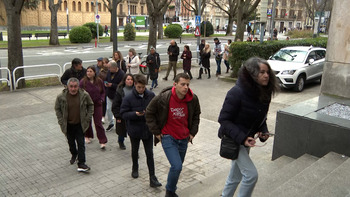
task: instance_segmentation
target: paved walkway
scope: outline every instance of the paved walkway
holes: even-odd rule
[[[76,171],[77,166],[69,164],[70,155],[65,137],[60,131],[54,111],[54,104],[56,96],[63,90],[61,86],[40,88],[19,90],[20,91],[0,93],[0,196],[141,196],[164,196],[166,181],[169,165],[161,146],[154,147],[156,174],[163,186],[155,189],[150,187],[145,155],[142,146],[140,150],[140,177],[136,179],[131,178],[131,148],[129,138],[126,142],[127,150],[119,150],[117,143],[117,135],[113,132],[107,132],[108,141],[106,151],[99,149],[98,141],[94,138],[93,143],[86,145],[87,164],[92,168],[90,173],[80,173]],[[191,87],[199,97],[202,110],[201,120],[199,133],[194,139],[193,145],[189,145],[183,169],[178,186],[179,191],[219,172],[228,168],[230,164],[229,160],[222,159],[218,153],[220,141],[217,137],[218,124],[216,121],[226,93],[234,84],[221,81],[214,76],[208,80],[205,75],[203,80],[192,79]],[[297,94],[288,92],[272,103],[270,110],[268,124],[273,132],[276,111],[288,105],[316,96],[315,88],[305,90],[303,97],[299,98]],[[261,160],[271,160],[272,139],[267,146],[252,151],[252,157]],[[160,88],[155,89],[156,94],[163,88],[172,84],[172,82],[159,80]],[[193,75],[197,76],[198,68],[193,68]],[[159,79],[164,78],[164,71],[160,73]]]

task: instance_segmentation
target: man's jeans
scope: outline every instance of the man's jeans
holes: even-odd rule
[[[216,74],[221,74],[221,66],[222,56],[220,59],[216,59],[215,57],[215,60],[217,65],[217,69]]]
[[[239,192],[238,197],[249,197],[251,196],[258,178],[258,173],[254,164],[249,156],[249,149],[242,145],[241,144],[238,158],[236,160],[232,160],[232,163],[230,171],[226,181],[225,186],[222,192],[222,197],[232,197],[234,194],[236,190],[239,183],[241,183]]]
[[[85,164],[86,159],[85,156],[85,146],[84,133],[82,129],[80,122],[79,124],[71,125],[73,124],[67,124],[67,140],[69,145],[69,149],[72,155],[77,155],[78,157],[78,164]]]
[[[164,135],[162,138],[162,145],[165,153],[171,166],[168,175],[166,189],[172,192],[175,192],[177,188],[176,186],[181,172],[182,170],[182,164],[184,160],[186,154],[188,143],[188,139],[178,140],[174,139],[171,135]]]
[[[109,125],[114,125],[113,115],[112,111],[112,107],[113,99],[111,99],[107,97],[107,109],[106,111],[109,123]]]

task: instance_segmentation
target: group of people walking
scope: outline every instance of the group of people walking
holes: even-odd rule
[[[141,140],[145,150],[151,188],[163,186],[156,177],[153,150],[153,144],[161,143],[165,154],[171,166],[168,175],[166,187],[166,197],[177,196],[176,191],[179,178],[189,142],[192,142],[199,129],[200,115],[201,111],[198,98],[189,87],[192,78],[191,67],[192,54],[188,45],[184,45],[184,50],[180,57],[183,61],[184,73],[176,74],[176,63],[180,54],[179,49],[175,41],[171,41],[168,50],[169,60],[169,66],[164,80],[167,80],[171,69],[174,69],[174,81],[173,85],[164,89],[156,96],[151,90],[158,86],[158,75],[160,63],[159,55],[152,46],[146,61],[150,71],[150,78],[152,82],[150,90],[146,89],[147,79],[144,75],[138,74],[138,68],[139,60],[134,49],[130,49],[125,61],[120,51],[114,52],[112,62],[107,58],[97,58],[97,65],[83,68],[81,59],[76,58],[72,60],[72,67],[65,72],[61,78],[62,83],[67,87],[57,97],[55,104],[56,115],[60,126],[67,139],[71,155],[70,164],[78,163],[78,171],[86,172],[91,168],[85,164],[85,143],[90,143],[93,136],[91,122],[93,118],[98,140],[101,149],[105,149],[108,140],[103,125],[105,112],[109,121],[106,131],[114,128],[114,116],[118,137],[119,149],[126,150],[124,140],[128,135],[131,143],[131,175],[134,179],[139,177],[139,149]],[[277,90],[275,77],[267,61],[257,58],[251,58],[245,62],[240,70],[237,84],[228,92],[220,113],[218,121],[220,125],[218,135],[220,139],[225,135],[235,140],[240,146],[238,159],[232,160],[232,165],[221,196],[233,196],[238,185],[241,184],[239,196],[251,196],[256,183],[258,174],[254,164],[249,156],[249,149],[255,146],[257,136],[262,141],[266,141],[269,135],[266,123],[266,118],[271,98]],[[200,67],[198,80],[202,78],[203,73],[207,72],[210,79],[210,60],[211,52],[210,45],[202,39],[200,47]],[[218,66],[216,73],[221,74],[220,66],[221,59],[229,56],[228,47],[223,47],[216,37],[213,55],[214,55]]]

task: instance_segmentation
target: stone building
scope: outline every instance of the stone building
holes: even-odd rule
[[[70,27],[76,26],[80,26],[88,22],[94,22],[96,13],[96,1],[92,0],[63,0],[58,12],[58,25],[61,29],[67,27],[67,19],[68,17]],[[50,26],[51,15],[50,11],[48,7],[49,6],[48,1],[42,0],[37,9],[35,10],[23,10],[21,16],[21,23],[22,27],[30,27],[49,28]],[[118,26],[125,26],[129,13],[129,7],[130,9],[130,15],[133,16],[147,15],[147,11],[146,0],[123,0],[117,7],[117,22]],[[107,7],[102,0],[98,0],[98,14],[100,17],[100,24],[110,26],[111,15]],[[0,26],[6,26],[6,15],[5,7],[0,0],[0,14],[5,20],[0,20]]]

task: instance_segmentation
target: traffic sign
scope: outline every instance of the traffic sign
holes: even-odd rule
[[[198,25],[195,30],[194,36],[195,35],[196,36],[200,36],[201,35],[200,32]]]
[[[95,23],[100,23],[100,15],[96,14],[98,15],[95,15]]]
[[[195,17],[195,22],[196,26],[200,26],[201,18],[201,16],[197,15]]]

